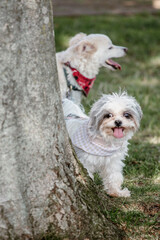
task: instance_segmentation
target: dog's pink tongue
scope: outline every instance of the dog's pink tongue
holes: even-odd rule
[[[110,64],[116,68],[117,69],[121,70],[121,65],[111,59],[109,59]]]
[[[114,128],[114,137],[118,138],[122,138],[123,136],[123,132],[122,128]]]

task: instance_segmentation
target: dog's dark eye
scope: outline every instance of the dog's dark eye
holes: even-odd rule
[[[112,46],[107,49],[111,50],[113,47]]]
[[[109,118],[113,116],[111,115],[113,114],[109,113],[105,115],[104,114],[104,118]]]
[[[124,118],[125,116],[128,120],[129,119],[133,116],[129,113],[124,113]]]

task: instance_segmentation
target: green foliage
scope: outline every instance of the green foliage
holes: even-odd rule
[[[94,173],[94,181],[97,186],[99,186],[103,187],[103,182],[98,173]]]
[[[135,96],[142,108],[143,112],[143,117],[140,129],[131,142],[129,149],[129,157],[126,158],[124,171],[125,179],[124,185],[131,189],[132,197],[128,199],[118,198],[112,198],[113,206],[109,212],[105,212],[106,216],[111,218],[113,222],[118,223],[121,227],[128,235],[129,239],[158,239],[158,225],[157,221],[160,208],[159,202],[160,180],[160,168],[159,164],[160,160],[160,29],[160,14],[154,15],[143,14],[131,16],[93,16],[55,18],[56,48],[58,52],[67,48],[69,38],[79,32],[92,33],[100,33],[108,35],[112,40],[114,44],[124,46],[129,49],[127,56],[116,60],[122,65],[122,71],[116,71],[112,72],[105,69],[101,70],[88,97],[82,101],[87,113],[89,111],[92,104],[103,93],[109,93],[120,89],[127,90],[128,94]],[[102,183],[97,173],[95,176],[95,183],[100,187]]]

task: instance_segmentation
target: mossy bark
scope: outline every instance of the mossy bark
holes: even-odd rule
[[[70,239],[121,239],[121,232],[105,216],[104,209],[108,207],[109,199],[102,192],[97,190],[92,181],[88,177],[85,171],[74,155],[71,148],[66,130],[62,112],[59,86],[56,67],[54,40],[52,1],[41,0],[22,0],[18,1],[14,0],[9,1],[3,0],[0,3],[0,74],[1,78],[0,91],[1,100],[0,105],[0,152],[1,156],[0,167],[0,239],[62,239],[66,238]]]

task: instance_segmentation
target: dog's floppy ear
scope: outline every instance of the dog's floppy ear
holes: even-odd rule
[[[141,108],[139,104],[137,102],[136,107],[137,111],[139,115],[139,121],[142,119],[143,113]]]
[[[134,112],[136,116],[135,123],[136,121],[137,130],[139,128],[141,119],[142,119],[143,114],[142,110],[140,106],[136,100],[136,99],[133,98],[135,106],[135,111]]]
[[[87,54],[91,54],[95,52],[96,50],[96,46],[92,43],[88,41],[84,40],[81,41],[77,44],[75,48],[76,52],[80,53],[78,54],[83,54],[83,55]]]
[[[92,116],[92,118],[90,118],[88,126],[89,128],[90,134],[92,135],[96,134],[96,133],[98,129],[98,124],[97,123],[98,121],[96,116]]]
[[[103,105],[108,101],[107,96],[106,97],[105,95],[101,97],[98,101],[94,103],[89,114],[89,125],[88,125],[90,133],[92,136],[96,135],[97,130],[98,132],[99,126],[102,120],[105,113],[105,110],[103,110]]]
[[[69,45],[70,47],[76,44],[81,41],[81,40],[87,36],[85,33],[79,33],[77,34],[72,38],[71,39],[69,42]]]

